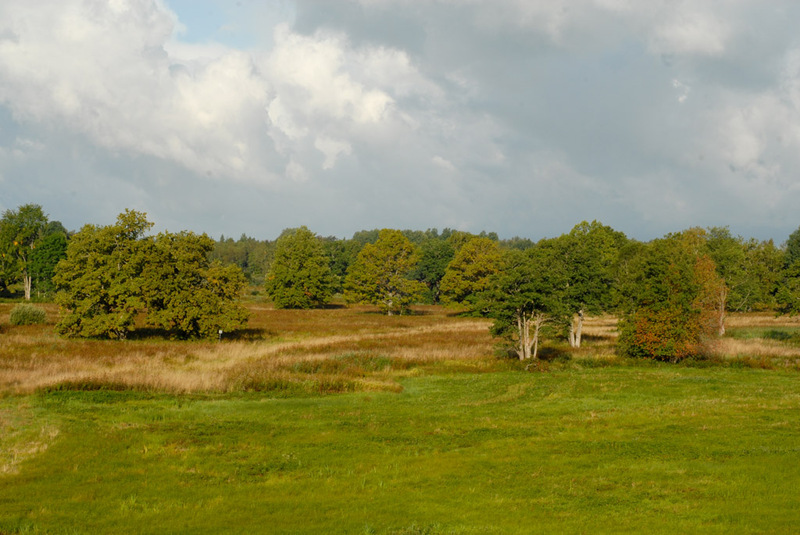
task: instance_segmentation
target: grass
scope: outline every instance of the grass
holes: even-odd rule
[[[8,303],[0,305],[0,533],[252,533],[794,533],[799,522],[800,391],[797,372],[800,349],[793,342],[797,319],[734,315],[729,331],[708,362],[677,365],[625,360],[613,354],[614,318],[597,318],[586,323],[584,347],[577,351],[551,341],[542,349],[546,361],[532,368],[495,356],[486,321],[460,317],[438,307],[422,308],[417,315],[387,318],[364,308],[336,308],[307,312],[279,311],[254,303],[251,330],[222,343],[168,341],[157,333],[124,342],[62,340],[51,334],[56,310],[47,304],[49,326],[7,326]],[[763,356],[727,352],[726,348],[763,351]]]
[[[726,368],[705,370],[658,365],[648,368],[567,369],[541,373],[444,374],[403,379],[403,393],[379,392],[279,399],[246,394],[187,396],[125,391],[56,391],[2,400],[3,417],[19,419],[6,427],[27,429],[29,434],[14,439],[17,461],[0,482],[0,532],[127,532],[416,533],[623,532],[792,533],[800,517],[796,486],[800,473],[796,459],[800,449],[799,396],[794,373]]]

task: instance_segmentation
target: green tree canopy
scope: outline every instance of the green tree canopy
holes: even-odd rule
[[[490,279],[499,269],[501,258],[501,251],[497,242],[486,237],[472,237],[456,252],[454,257],[448,266],[440,284],[442,302],[446,304],[451,303],[465,304],[473,308],[478,299],[478,294],[489,288]]]
[[[776,298],[779,312],[787,314],[796,314],[800,313],[800,228],[799,228],[791,234],[785,246],[784,269],[782,273],[781,282],[776,292]]]
[[[419,262],[411,274],[412,278],[421,282],[427,286],[430,303],[436,304],[439,302],[440,294],[440,283],[446,271],[447,267],[454,257],[454,250],[451,244],[447,241],[437,237],[424,240],[419,247],[420,254],[420,258]]]
[[[373,244],[366,244],[359,253],[354,263],[350,266],[345,282],[345,298],[350,302],[356,302],[376,304],[389,315],[406,312],[412,304],[420,299],[425,288],[423,284],[418,281],[410,279],[410,274],[418,262],[418,254],[412,243],[400,231],[385,229],[380,231],[377,241]]]
[[[557,299],[558,294],[556,290],[564,285],[563,270],[553,270],[551,260],[547,250],[531,248],[523,252],[517,249],[503,251],[498,271],[491,277],[489,287],[479,294],[479,306],[488,311],[489,316],[495,320],[491,330],[493,335],[499,337],[509,343],[520,360],[537,358],[541,330],[544,324],[560,314],[562,305]]]
[[[148,325],[163,328],[182,338],[211,338],[221,330],[227,332],[240,328],[247,322],[247,312],[236,302],[246,283],[246,279],[238,266],[231,264],[224,266],[218,261],[209,262],[209,253],[215,244],[206,234],[198,235],[191,232],[158,234],[153,243],[147,263],[142,272],[140,286],[146,306]]]
[[[218,263],[209,264],[208,255],[214,243],[206,236],[187,232],[176,234],[163,233],[154,239],[144,236],[152,226],[143,213],[126,210],[113,225],[99,227],[87,224],[69,241],[66,258],[57,265],[54,280],[59,289],[56,300],[64,312],[57,326],[58,332],[67,336],[125,338],[134,327],[136,316],[145,313],[148,324],[163,327],[182,337],[213,336],[220,327],[231,331],[244,324],[247,315],[235,302],[245,281],[240,269],[236,266],[223,267]]]
[[[289,308],[302,309],[319,307],[330,301],[335,286],[330,264],[330,259],[326,254],[322,241],[304,226],[285,233],[277,240],[274,259],[266,280],[266,290],[278,308]]]
[[[613,281],[620,251],[628,241],[624,234],[596,221],[590,223],[583,221],[574,227],[568,234],[554,240],[552,245],[554,249],[553,270],[562,265],[565,284],[561,289],[561,300],[565,309],[569,343],[573,347],[580,347],[581,341],[583,320],[586,314],[597,314],[610,311],[613,307],[615,301]]]
[[[624,287],[627,306],[619,325],[620,333],[618,348],[623,354],[673,362],[702,354],[708,341],[717,335],[720,319],[720,295],[727,291],[713,261],[704,251],[704,236],[695,229],[651,242],[640,249],[640,253],[631,263],[629,277]]]
[[[87,225],[72,237],[67,248],[67,257],[57,265],[53,281],[59,289],[56,300],[65,312],[56,327],[57,331],[68,336],[126,338],[133,327],[136,316],[145,306],[141,290],[141,274],[153,252],[151,241],[141,239],[152,226],[143,213],[128,210],[119,215],[116,224],[102,227]]]
[[[55,272],[56,266],[62,259],[66,258],[66,252],[68,243],[66,234],[59,230],[44,237],[32,252],[30,259],[30,273],[32,280],[32,287],[38,292],[48,294],[56,288],[52,281]]]
[[[32,288],[31,257],[35,249],[44,237],[49,222],[40,205],[32,204],[25,204],[14,210],[5,210],[0,221],[0,252],[3,256],[2,275],[7,278],[6,285],[10,281],[22,279],[25,299],[30,301]]]

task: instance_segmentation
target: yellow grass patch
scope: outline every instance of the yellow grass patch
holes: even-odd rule
[[[0,352],[0,392],[27,393],[43,388],[129,388],[174,392],[222,392],[247,388],[245,383],[284,381],[287,385],[313,383],[322,388],[395,389],[394,376],[402,375],[410,364],[419,365],[449,360],[479,360],[491,357],[493,342],[488,332],[489,321],[458,317],[438,307],[421,307],[416,315],[387,317],[367,307],[339,308],[305,311],[277,310],[261,305],[254,305],[248,330],[242,341],[204,342],[185,342],[155,339],[119,341],[62,339],[54,333],[52,326],[6,327]],[[356,355],[355,361],[334,362],[334,366],[315,366],[302,364],[329,360],[350,354]],[[376,359],[389,359],[386,367],[397,374],[374,368]]]

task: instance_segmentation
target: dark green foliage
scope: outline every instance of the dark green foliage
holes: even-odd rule
[[[528,249],[533,248],[536,244],[531,239],[515,236],[510,239],[504,240],[503,239],[500,243],[504,248],[521,250],[524,251]]]
[[[390,315],[396,312],[401,313],[407,312],[411,304],[419,301],[425,289],[423,284],[410,278],[410,274],[418,262],[418,253],[411,242],[399,231],[386,229],[380,231],[378,240],[373,244],[366,244],[358,255],[355,263],[350,266],[345,282],[345,298],[350,302],[376,304],[385,312]]]
[[[57,263],[66,257],[67,243],[67,237],[65,233],[57,231],[42,239],[36,248],[32,252],[30,260],[30,272],[32,279],[33,289],[38,293],[49,294],[55,290],[55,286],[52,281]]]
[[[707,252],[717,266],[717,272],[724,281],[729,290],[726,302],[727,309],[742,312],[775,308],[776,303],[774,297],[780,279],[783,266],[783,256],[771,241],[761,242],[754,240],[745,241],[742,237],[733,237],[727,227],[711,227],[705,232],[706,248]]]
[[[103,227],[87,225],[71,238],[67,251],[67,257],[58,264],[53,281],[59,289],[56,300],[65,312],[56,327],[58,332],[68,336],[125,338],[132,329],[136,316],[145,306],[140,283],[142,272],[153,252],[153,241],[142,239],[145,233],[152,225],[142,213],[127,210],[117,218],[116,224]]]
[[[444,240],[436,238],[429,238],[422,242],[420,246],[420,260],[416,267],[411,274],[412,278],[426,284],[428,291],[429,301],[433,304],[438,304],[440,296],[440,284],[448,265],[452,260],[454,256],[454,250],[450,243]]]
[[[796,231],[791,234],[785,248],[785,255],[784,268],[781,283],[778,288],[776,294],[776,300],[778,304],[778,309],[781,313],[794,314],[800,313],[800,227]]]
[[[491,277],[489,287],[478,295],[477,305],[486,311],[495,320],[491,330],[493,335],[501,338],[511,346],[520,360],[536,359],[542,325],[558,313],[559,304],[552,300],[555,294],[554,288],[563,284],[558,271],[551,271],[545,256],[531,248],[525,252],[515,249],[504,251],[496,273]]]
[[[553,239],[543,240],[535,247],[548,258],[546,268],[550,273],[557,273],[562,285],[553,287],[553,300],[560,303],[558,310],[553,310],[553,321],[563,326],[571,346],[580,348],[581,342],[583,317],[588,314],[597,314],[614,310],[617,299],[614,283],[620,253],[628,241],[625,235],[595,221],[589,223],[584,221],[574,227],[569,233]]]
[[[65,311],[56,329],[66,336],[126,338],[139,314],[145,313],[148,324],[168,329],[180,337],[210,337],[216,335],[218,329],[233,330],[241,327],[246,320],[246,313],[235,301],[246,282],[238,266],[222,266],[219,262],[209,263],[208,256],[214,242],[204,235],[199,236],[189,232],[174,234],[164,233],[153,239],[144,237],[151,224],[143,213],[127,210],[117,218],[117,224],[103,227],[86,226],[69,241],[66,259],[58,264],[54,281],[58,286],[57,302]]]
[[[789,236],[785,246],[785,264],[787,268],[800,262],[800,227]]]
[[[330,266],[330,259],[325,253],[321,240],[304,226],[284,233],[277,241],[274,260],[266,280],[266,289],[277,308],[288,308],[301,309],[319,307],[329,302],[334,291],[334,280]]]
[[[48,219],[39,205],[33,204],[26,204],[15,210],[5,210],[0,221],[0,254],[2,258],[0,265],[0,278],[4,279],[3,285],[7,287],[10,283],[19,280],[23,282],[25,299],[29,300],[31,296],[32,282],[30,261],[32,253],[43,238],[48,225]]]
[[[778,304],[778,311],[785,314],[796,314],[800,313],[800,261],[787,265],[783,272],[783,277],[776,293],[776,300]]]
[[[46,312],[42,309],[33,305],[27,304],[18,304],[11,310],[9,321],[11,325],[27,325],[42,324],[46,322]]]
[[[146,305],[148,325],[163,328],[182,338],[211,338],[217,336],[219,330],[226,332],[241,328],[247,322],[247,312],[236,302],[247,281],[238,266],[232,265],[224,266],[218,261],[209,262],[208,253],[213,249],[213,241],[205,235],[199,235],[189,232],[182,232],[177,234],[163,233],[156,237],[150,258],[141,275],[141,288]]]
[[[219,240],[215,242],[213,250],[208,254],[211,261],[218,260],[224,265],[233,264],[240,268],[250,283],[256,285],[262,285],[272,261],[274,250],[274,242],[257,240],[244,234],[237,240],[221,236]]]

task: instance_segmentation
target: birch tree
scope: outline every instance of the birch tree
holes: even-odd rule
[[[14,210],[6,210],[0,220],[0,252],[3,256],[6,269],[6,276],[14,280],[22,279],[25,299],[30,301],[32,285],[31,258],[35,249],[44,237],[48,219],[39,205],[33,204],[25,204]]]
[[[480,306],[486,309],[495,321],[491,329],[492,334],[506,341],[520,360],[537,359],[542,327],[554,317],[558,315],[559,304],[554,298],[553,288],[561,285],[560,274],[556,271],[551,271],[547,259],[538,252],[532,249],[525,252],[517,250],[508,250],[504,252],[498,266],[498,271],[491,278],[489,287],[479,295]]]

